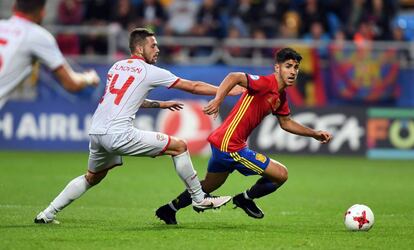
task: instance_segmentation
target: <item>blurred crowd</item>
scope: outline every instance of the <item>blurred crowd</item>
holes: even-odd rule
[[[312,41],[329,41],[334,39],[360,41],[369,40],[404,41],[412,39],[404,33],[404,28],[393,20],[401,8],[400,2],[393,0],[353,0],[347,1],[333,0],[209,0],[60,0],[57,5],[56,24],[65,25],[87,25],[98,26],[117,25],[126,30],[130,30],[135,27],[146,27],[152,29],[159,36],[187,36],[223,38],[247,38],[262,39],[271,38],[302,39]],[[107,47],[106,40],[96,36],[81,38],[75,35],[58,35],[58,41],[64,52],[68,54],[107,54]]]

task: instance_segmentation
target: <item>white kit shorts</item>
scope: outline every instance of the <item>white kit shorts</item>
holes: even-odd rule
[[[163,153],[167,148],[170,142],[170,138],[168,135],[158,132],[148,131],[144,131],[133,128],[127,132],[114,134],[105,134],[101,135],[97,134],[91,134],[90,136],[88,170],[90,172],[95,173],[118,166],[122,165],[122,156],[126,155],[131,156],[147,156],[154,157]]]

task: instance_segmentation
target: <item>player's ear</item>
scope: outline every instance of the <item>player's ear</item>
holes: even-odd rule
[[[135,49],[137,50],[135,50],[137,53],[142,55],[143,54],[143,50],[145,50],[142,48],[144,47],[138,44],[137,45]]]
[[[274,67],[275,74],[276,72],[278,74],[280,69],[280,65],[279,64],[275,64]]]
[[[40,11],[40,15],[42,22],[43,20],[46,16],[46,8],[45,7],[41,9]]]

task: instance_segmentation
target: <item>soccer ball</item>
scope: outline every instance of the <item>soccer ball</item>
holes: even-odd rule
[[[374,222],[374,215],[372,211],[368,206],[360,204],[356,204],[352,206],[346,211],[344,218],[344,223],[347,229],[351,231],[367,231],[373,226]]]

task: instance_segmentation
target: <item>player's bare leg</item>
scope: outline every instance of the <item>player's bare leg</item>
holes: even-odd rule
[[[281,163],[275,160],[271,159],[270,160],[269,164],[265,170],[262,175],[270,180],[279,186],[280,186],[285,182],[287,181],[288,177],[288,171],[286,167]]]
[[[173,137],[170,137],[171,139],[170,143],[164,154],[170,155],[172,156],[175,167],[177,173],[185,184],[188,192],[190,193],[192,199],[192,203],[193,207],[197,212],[202,211],[207,209],[218,208],[225,204],[231,200],[231,196],[208,197],[202,189],[201,184],[194,169],[187,147],[186,143],[181,139]]]
[[[262,210],[254,203],[253,199],[259,198],[274,192],[288,179],[288,172],[286,167],[282,164],[272,159],[271,158],[269,163],[262,175],[263,177],[258,180],[252,187],[244,192],[237,195],[233,198],[233,202],[235,206],[241,208],[251,217],[258,219],[263,218],[264,214]]]
[[[215,173],[207,172],[207,173],[204,180],[201,181],[202,187],[204,192],[209,193],[210,193],[216,190],[224,184],[230,173],[229,172]]]

